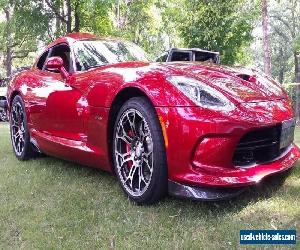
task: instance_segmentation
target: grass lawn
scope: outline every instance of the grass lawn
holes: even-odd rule
[[[231,249],[242,248],[239,244],[239,229],[297,229],[299,236],[300,230],[300,162],[293,170],[282,186],[275,185],[282,179],[276,178],[270,179],[269,185],[259,186],[257,190],[251,190],[237,198],[226,202],[197,202],[168,198],[156,205],[144,207],[134,205],[125,198],[114,177],[102,171],[85,167],[50,157],[44,157],[24,162],[17,161],[12,152],[7,124],[0,123],[0,249],[14,248],[63,248],[74,249],[109,248],[204,249]],[[300,130],[296,140],[300,146]],[[297,247],[300,247],[299,238]]]

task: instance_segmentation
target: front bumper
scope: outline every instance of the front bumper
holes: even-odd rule
[[[229,188],[241,187],[255,184],[261,181],[264,177],[284,171],[292,167],[300,156],[300,150],[296,145],[292,144],[287,148],[276,158],[268,162],[253,164],[248,167],[238,167],[233,164],[233,159],[236,148],[241,138],[250,131],[277,125],[283,121],[291,119],[293,113],[289,106],[288,102],[284,100],[277,100],[274,105],[266,105],[266,103],[248,106],[243,109],[242,107],[229,114],[222,114],[215,112],[202,109],[198,107],[158,107],[156,108],[162,128],[167,154],[169,181],[192,187]],[[271,106],[273,110],[267,110]]]
[[[215,168],[211,168],[207,171],[205,167],[196,169],[196,172],[185,175],[179,176],[180,182],[184,183],[188,183],[192,185],[198,185],[218,187],[236,187],[254,185],[260,182],[264,178],[271,175],[282,172],[294,166],[296,162],[300,156],[300,151],[296,145],[292,144],[280,157],[273,161],[268,163],[260,164],[253,165],[247,168],[221,168],[223,167]]]

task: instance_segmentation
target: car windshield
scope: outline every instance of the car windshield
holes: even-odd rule
[[[82,41],[78,41],[74,43],[74,52],[76,60],[76,67],[78,71],[88,70],[88,69],[109,64],[121,62],[134,61],[148,61],[145,52],[141,48],[134,44],[130,42],[124,41],[117,41],[87,40]]]

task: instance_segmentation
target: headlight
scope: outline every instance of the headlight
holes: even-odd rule
[[[221,110],[228,111],[233,110],[234,106],[223,94],[198,80],[192,78],[181,76],[171,76],[166,79],[170,82],[182,92],[199,106],[215,110]]]

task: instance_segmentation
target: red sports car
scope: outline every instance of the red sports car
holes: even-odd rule
[[[122,188],[132,201],[142,204],[151,203],[159,200],[169,193],[175,196],[211,200],[227,198],[240,193],[245,186],[255,185],[265,177],[287,170],[294,165],[300,155],[299,149],[293,142],[295,124],[294,113],[287,95],[277,83],[256,71],[210,64],[190,62],[149,63],[141,49],[132,43],[115,39],[104,39],[88,34],[76,33],[57,39],[46,48],[31,69],[22,72],[15,76],[8,89],[8,104],[12,144],[16,157],[20,160],[27,160],[39,152],[109,171],[116,174]]]

